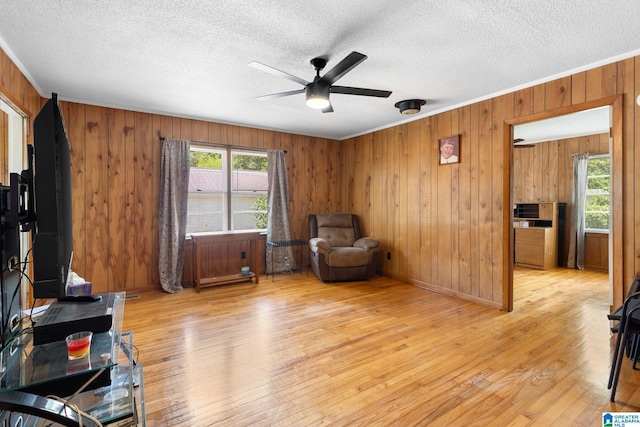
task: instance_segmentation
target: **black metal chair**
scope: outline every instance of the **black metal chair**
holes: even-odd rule
[[[608,319],[614,321],[620,321],[623,307],[622,305],[608,315]],[[632,283],[629,290],[628,295],[630,295],[640,291],[640,277],[636,277]],[[611,327],[612,333],[618,333],[619,329],[619,323]]]
[[[620,328],[620,323],[623,307],[621,304],[618,308],[608,315],[608,320],[615,321],[619,322],[611,327],[611,332],[615,334],[619,332]],[[631,340],[626,343],[627,356],[631,358],[630,353],[637,354],[637,348],[640,343],[640,335],[634,334]],[[640,277],[636,277],[632,283],[629,290],[628,295],[630,295],[640,291]],[[638,357],[633,357],[633,368],[635,371],[637,365]],[[609,383],[609,387],[611,386]]]
[[[640,291],[628,294],[624,302],[623,306],[612,314],[617,313],[612,320],[619,316],[619,322],[612,330],[617,329],[617,336],[608,384],[608,388],[611,389],[611,394],[610,401],[615,402],[615,394],[620,373],[624,353],[626,348],[627,356],[634,362],[633,366],[634,370],[638,356],[638,341],[640,334]]]

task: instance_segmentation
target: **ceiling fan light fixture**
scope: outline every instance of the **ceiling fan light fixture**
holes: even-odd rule
[[[316,83],[311,83],[306,86],[305,90],[306,98],[306,105],[311,108],[318,109],[324,109],[330,106],[329,95],[329,87]]]
[[[395,104],[395,107],[399,109],[400,113],[404,115],[409,115],[418,113],[421,109],[421,106],[426,104],[427,100],[417,99],[411,99],[407,100],[400,101]]]
[[[306,99],[306,105],[311,108],[318,109],[322,109],[327,108],[330,104],[329,99],[321,95],[313,95],[309,96],[309,94]]]

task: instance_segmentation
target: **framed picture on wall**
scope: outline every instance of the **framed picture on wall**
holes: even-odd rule
[[[460,150],[459,139],[459,135],[455,135],[439,139],[440,165],[446,164],[459,163]]]

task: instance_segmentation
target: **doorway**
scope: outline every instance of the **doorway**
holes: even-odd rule
[[[623,294],[622,267],[622,192],[621,188],[622,168],[622,96],[614,96],[599,100],[536,114],[515,118],[505,122],[505,143],[508,148],[508,168],[510,172],[510,182],[508,188],[508,193],[505,198],[508,202],[507,206],[513,206],[516,199],[514,192],[514,149],[514,131],[517,126],[534,123],[575,113],[604,108],[610,113],[609,150],[611,169],[610,173],[611,179],[611,209],[610,213],[608,253],[609,257],[608,268],[610,305],[622,304]],[[505,303],[507,311],[513,311],[513,291],[514,269],[513,255],[511,258],[510,268]],[[505,226],[505,232],[509,237],[509,253],[514,254],[515,248],[513,214],[511,220]],[[521,144],[528,144],[524,140]]]
[[[25,155],[28,124],[28,115],[13,103],[0,92],[0,138],[2,150],[0,152],[0,184],[7,186],[9,183],[11,173],[21,173],[25,168]],[[20,260],[24,260],[30,248],[29,233],[20,233]],[[22,301],[22,309],[26,309],[28,287],[20,286],[20,301]]]

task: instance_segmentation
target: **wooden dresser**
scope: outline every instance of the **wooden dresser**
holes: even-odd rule
[[[530,203],[516,204],[514,211],[515,253],[515,264],[520,267],[525,267],[546,270],[557,266],[558,254],[558,202],[548,202],[546,203]]]

